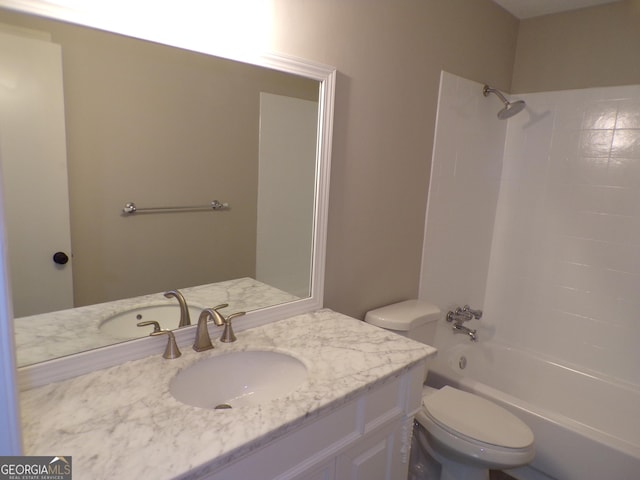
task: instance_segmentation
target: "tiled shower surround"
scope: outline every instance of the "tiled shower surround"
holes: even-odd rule
[[[443,73],[427,222],[420,296],[448,309],[454,304],[470,303],[486,312],[478,324],[479,336],[512,344],[585,371],[602,374],[640,386],[640,350],[636,345],[640,323],[640,86],[601,88],[516,95],[512,97],[525,100],[528,108],[505,123],[494,116],[502,106],[496,97],[483,98],[481,84]],[[475,177],[474,187],[466,188],[466,177]],[[506,128],[506,140],[501,144],[500,135]]]

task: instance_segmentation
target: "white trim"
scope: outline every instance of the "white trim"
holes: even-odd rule
[[[169,18],[179,8],[183,21],[198,21],[199,5],[196,0],[183,0],[179,7],[173,2],[158,2],[154,0],[112,0],[108,2],[100,0],[0,0],[1,7],[93,27],[142,39],[161,43],[303,76],[320,82],[319,95],[319,124],[317,154],[317,167],[313,267],[311,283],[311,296],[306,299],[251,312],[235,325],[238,331],[321,308],[323,304],[326,238],[334,98],[336,72],[335,68],[286,55],[231,50],[225,45],[217,45],[201,31],[182,39],[185,29],[167,28]],[[27,389],[47,383],[61,380],[99,369],[162,352],[161,341],[155,338],[144,338],[49,361],[19,369],[18,378],[20,389]],[[175,332],[180,348],[188,348],[194,334],[193,327]],[[132,22],[132,18],[151,5],[154,12],[143,21]],[[10,333],[0,335],[13,337],[10,322],[6,322]],[[3,361],[3,366],[10,365]]]
[[[16,365],[12,316],[11,297],[8,282],[8,258],[6,248],[6,236],[4,226],[4,207],[1,194],[0,197],[0,321],[0,455],[21,455],[22,447],[18,397],[16,387]]]
[[[427,201],[426,203],[424,227],[423,232],[423,241],[421,259],[421,264],[418,291],[418,298],[424,300],[429,300],[424,290],[424,277],[423,273],[427,267],[426,268],[427,254],[427,246],[426,242],[429,224],[429,211],[430,205],[433,200],[432,198],[435,194],[435,190],[431,187],[435,184],[434,175],[437,173],[434,160],[437,146],[438,137],[435,135],[438,123],[438,118],[441,114],[440,107],[441,109],[441,100],[443,84],[443,78],[446,72],[441,70],[440,75],[438,95],[438,101],[436,113],[436,120],[434,130],[434,141],[432,149]]]

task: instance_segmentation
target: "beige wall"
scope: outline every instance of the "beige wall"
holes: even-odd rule
[[[277,50],[334,65],[338,70],[333,148],[325,297],[325,306],[361,318],[367,310],[387,303],[417,296],[440,73],[442,69],[477,81],[486,82],[509,91],[518,25],[517,20],[489,0],[326,0],[320,1],[274,0],[275,35],[274,46]]]
[[[369,309],[386,303],[417,296],[427,194],[428,188],[440,73],[441,69],[510,91],[518,21],[489,0],[272,0],[274,39],[266,48],[333,65],[338,69],[334,131],[325,294],[325,305],[360,318]],[[212,242],[217,242],[223,233],[212,236]],[[226,198],[226,190],[219,195]]]
[[[519,30],[517,52],[512,85],[512,92],[522,93],[605,86],[640,84],[640,1],[632,0],[569,12],[523,20]]]
[[[75,302],[77,306],[247,276],[255,276],[259,121],[259,95],[261,91],[317,100],[317,82],[237,63],[92,30],[0,11],[0,22],[51,32],[53,41],[62,45],[63,59]],[[121,216],[124,203],[134,201],[139,207],[206,204],[215,199],[231,204],[230,211]]]

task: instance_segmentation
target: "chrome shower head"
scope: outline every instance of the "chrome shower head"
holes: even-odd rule
[[[526,104],[523,100],[519,100],[514,102],[508,102],[506,106],[501,110],[499,111],[497,115],[499,119],[507,119],[515,115],[521,111],[525,108]]]
[[[526,104],[523,100],[519,100],[514,102],[509,102],[499,90],[492,88],[487,85],[484,85],[483,90],[483,94],[485,97],[492,93],[493,93],[504,103],[504,108],[499,111],[497,115],[498,119],[507,119],[515,115],[521,111],[525,108]]]

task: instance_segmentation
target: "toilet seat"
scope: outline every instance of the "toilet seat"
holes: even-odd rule
[[[441,389],[423,396],[423,407],[417,415],[417,420],[425,429],[434,446],[447,451],[447,455],[467,461],[471,459],[482,465],[493,465],[505,468],[520,466],[530,462],[534,455],[534,436],[528,426],[514,415],[503,408],[479,396],[446,386]]]

